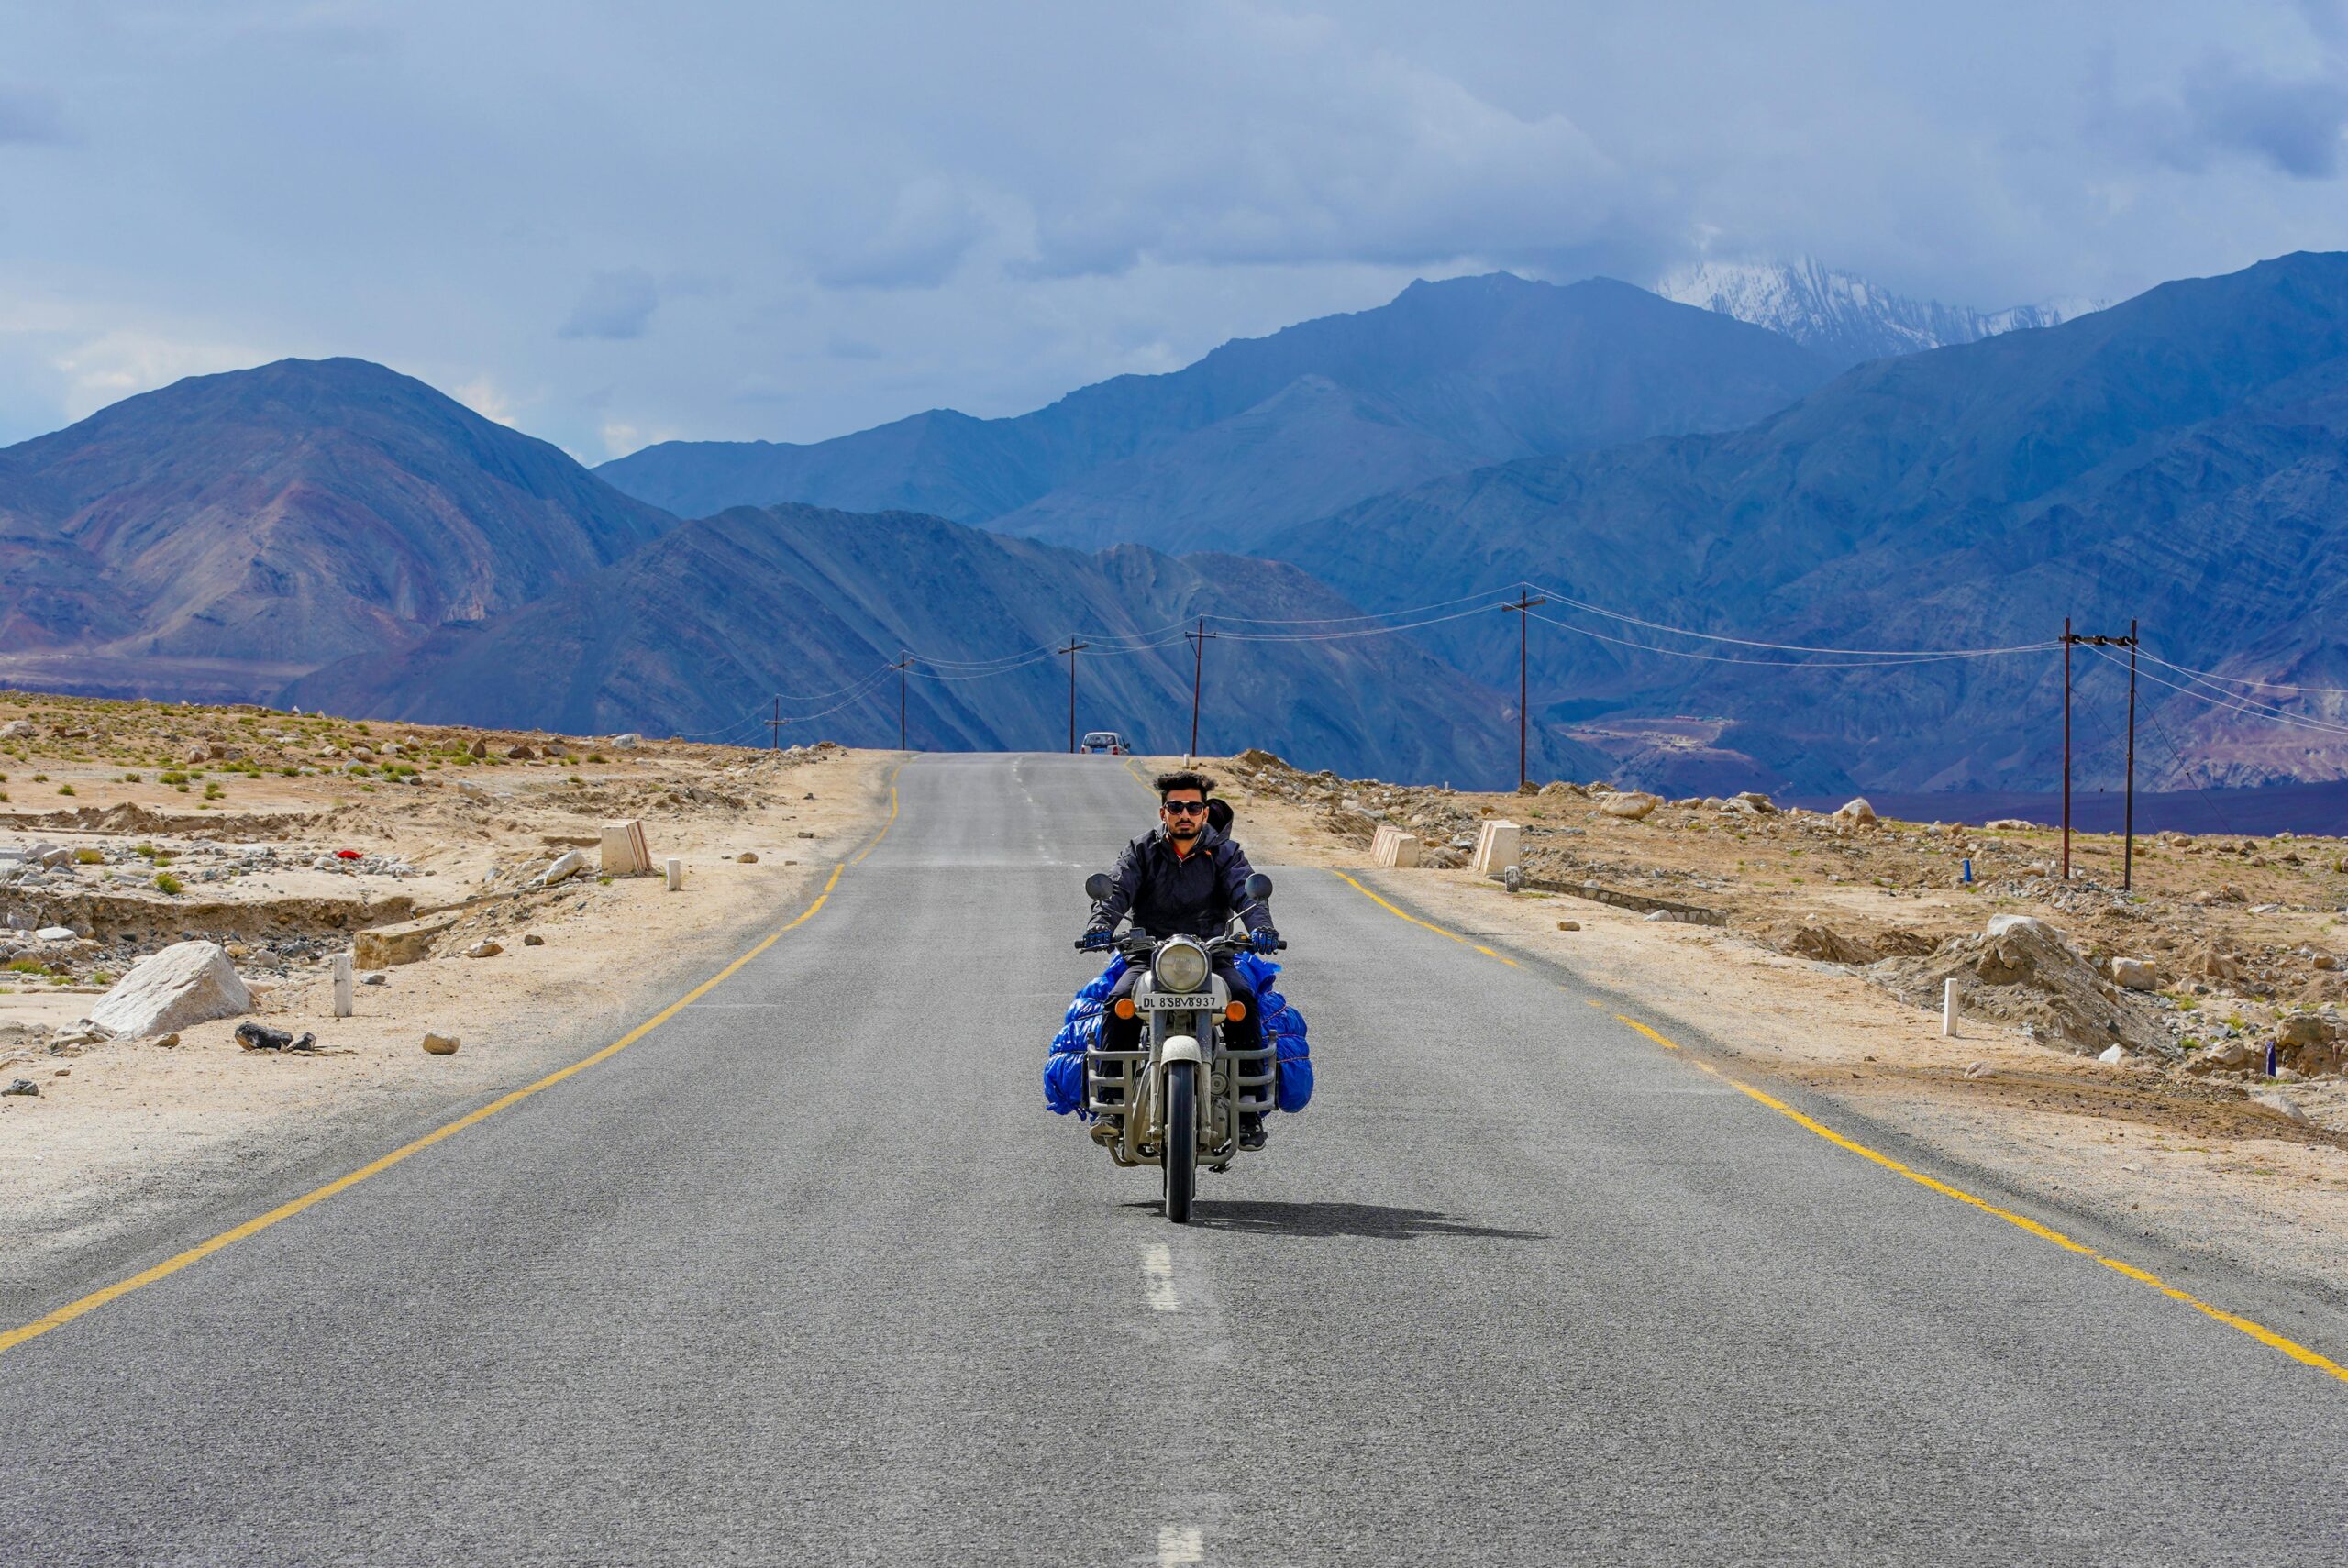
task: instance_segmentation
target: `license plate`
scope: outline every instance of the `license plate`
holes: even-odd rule
[[[1135,999],[1136,1010],[1143,1011],[1180,1011],[1211,1010],[1213,1005],[1211,992],[1182,994],[1153,993],[1139,996]]]

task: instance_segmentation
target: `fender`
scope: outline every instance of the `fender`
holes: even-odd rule
[[[1188,1035],[1172,1035],[1164,1041],[1159,1053],[1159,1065],[1183,1061],[1203,1065],[1204,1057],[1199,1041]]]

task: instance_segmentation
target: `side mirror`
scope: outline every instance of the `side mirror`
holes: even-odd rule
[[[1268,900],[1274,890],[1271,879],[1262,873],[1252,873],[1244,885],[1244,889],[1247,897],[1252,902],[1260,903]]]
[[[1096,904],[1108,897],[1114,887],[1111,878],[1106,873],[1095,872],[1087,878],[1084,887],[1087,896]]]

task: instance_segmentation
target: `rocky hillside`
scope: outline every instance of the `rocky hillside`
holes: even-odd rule
[[[1866,649],[2003,647],[2051,639],[2071,614],[2083,631],[2122,634],[2139,617],[2150,650],[2179,664],[2270,683],[2348,688],[2348,255],[2301,254],[2219,278],[2179,282],[2062,326],[1862,366],[1752,428],[1484,469],[1369,503],[1298,534],[1276,550],[1374,608],[1423,602],[1523,578],[1661,623],[1782,643]],[[2060,659],[2050,655],[1823,670],[1797,654],[1696,643],[1557,608],[1548,612],[1600,635],[1745,664],[1647,654],[1560,628],[1536,627],[1535,657],[1552,724],[1622,756],[1621,775],[1677,792],[1741,780],[1819,793],[1859,784],[1894,789],[2049,788],[2060,763]],[[2348,776],[2348,743],[2304,723],[2348,723],[2341,696],[2266,691],[2304,720],[2298,728],[2205,703],[2149,681],[2139,782],[2168,788]],[[2125,675],[2084,653],[2079,743],[2094,782],[2117,781]],[[1501,679],[1516,656],[1511,627],[1471,621],[1429,633],[1429,646],[1472,674]]]
[[[697,735],[756,744],[775,693],[794,723],[784,738],[895,745],[899,684],[883,668],[907,647],[926,657],[907,681],[910,742],[922,749],[1059,749],[1068,744],[1068,663],[1048,652],[1081,629],[1078,725],[1122,730],[1146,750],[1178,753],[1188,746],[1192,662],[1180,629],[1197,614],[1327,619],[1358,613],[1292,567],[1231,557],[1171,558],[1134,546],[1087,556],[912,513],[861,514],[798,506],[737,510],[683,526],[620,564],[521,610],[472,625],[446,627],[413,651],[347,660],[296,683],[286,696],[303,707],[371,717]],[[1417,778],[1513,779],[1514,713],[1500,693],[1469,681],[1401,637],[1256,643],[1232,637],[1208,645],[1202,746],[1212,749],[1265,734],[1313,765]],[[1596,767],[1595,756],[1558,738],[1541,757],[1543,767]]]
[[[287,360],[245,371],[192,379],[113,405],[67,429],[0,451],[0,675],[49,689],[163,696],[255,697],[337,657],[409,646],[437,625],[506,611],[605,565],[661,534],[674,519],[600,482],[556,447],[488,421],[423,383],[360,359]]]
[[[1233,340],[1178,373],[1115,378],[1015,419],[980,420],[941,410],[820,444],[662,443],[599,469],[617,487],[683,516],[788,500],[862,511],[911,509],[1090,549],[1127,540],[1168,549],[1257,547],[1290,525],[1439,474],[1523,457],[1580,451],[1662,434],[1733,428],[1781,407],[1826,379],[1830,365],[1782,337],[1603,279],[1562,287],[1497,274],[1414,284],[1385,307],[1306,322],[1263,338]]]

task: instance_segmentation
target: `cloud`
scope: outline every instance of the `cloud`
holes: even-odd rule
[[[2329,179],[2340,171],[2344,127],[2348,127],[2348,88],[2336,79],[2284,80],[2222,56],[2204,61],[2184,82],[2181,95],[2187,138],[2185,167],[2192,168],[2190,149],[2198,145],[2254,157],[2298,180]]]
[[[1180,110],[1175,135],[1136,134],[1104,160],[1101,187],[1044,208],[1031,272],[1047,277],[1124,272],[1142,259],[1229,265],[1350,262],[1419,267],[1470,257],[1539,270],[1622,250],[1644,251],[1672,224],[1653,183],[1633,177],[1562,111],[1519,113],[1479,95],[1451,76],[1385,50],[1360,48],[1325,18],[1269,15],[1233,6],[1213,12],[1213,26],[1171,50],[1185,88],[1196,83],[1202,97]]]
[[[995,223],[977,193],[957,182],[939,177],[923,177],[902,185],[888,211],[865,225],[858,239],[825,256],[817,267],[816,281],[828,287],[886,289],[934,288],[947,282],[969,252],[994,231]]]
[[[450,395],[471,411],[494,423],[510,427],[516,427],[514,402],[495,385],[491,377],[485,374],[474,378],[451,390]]]
[[[0,144],[56,144],[69,140],[58,100],[44,90],[21,85],[0,84]]]
[[[557,333],[565,339],[630,340],[643,337],[660,301],[660,292],[649,271],[634,268],[595,272],[588,287]]]

